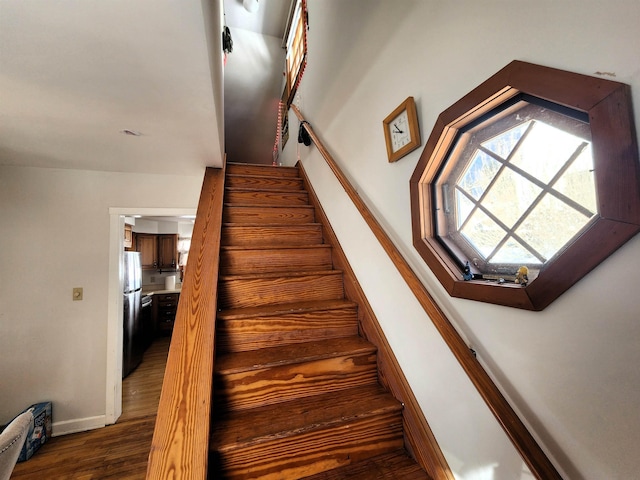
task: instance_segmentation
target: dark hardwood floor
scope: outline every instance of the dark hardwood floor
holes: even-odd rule
[[[132,480],[145,478],[148,456],[150,448],[170,340],[167,336],[155,340],[145,353],[142,364],[123,381],[123,413],[116,424],[95,430],[52,438],[28,461],[17,464],[10,479],[71,479],[75,480],[106,479]]]

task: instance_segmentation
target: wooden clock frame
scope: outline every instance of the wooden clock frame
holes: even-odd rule
[[[383,124],[388,160],[391,163],[397,161],[421,145],[421,141],[416,108],[414,98],[411,96],[404,101],[392,112],[383,120]],[[409,127],[410,142],[398,150],[394,152],[392,146],[392,141],[389,126],[393,120],[401,114],[406,109]]]

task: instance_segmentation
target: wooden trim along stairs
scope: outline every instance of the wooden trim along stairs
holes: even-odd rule
[[[188,265],[186,270],[171,341],[148,464],[146,478],[155,480],[176,479],[203,480],[207,477],[208,461],[208,444],[211,404],[214,351],[214,333],[219,263],[220,231],[222,212],[225,170],[207,168],[205,175],[195,221]]]
[[[329,152],[296,106],[290,106],[309,135],[314,144],[382,246],[452,352],[522,458],[536,478],[543,480],[562,480],[561,476],[553,464],[476,358],[452,324],[436,303],[421,281],[351,184]]]
[[[212,417],[210,443],[209,478],[224,479],[408,479],[453,479],[431,435],[426,454],[417,432],[428,427],[421,414],[411,411],[417,406],[403,377],[392,378],[400,372],[379,328],[374,325],[370,307],[361,304],[359,288],[333,234],[307,182],[296,167],[271,167],[228,163],[221,237]],[[389,391],[400,391],[401,402]],[[370,335],[373,344],[361,335]]]

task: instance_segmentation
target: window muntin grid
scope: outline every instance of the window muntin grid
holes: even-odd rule
[[[296,0],[293,17],[291,23],[291,28],[287,39],[285,65],[286,70],[285,75],[286,79],[285,96],[287,99],[287,106],[291,103],[306,64],[307,46],[306,40],[307,20],[306,2],[303,0]]]
[[[500,111],[490,113],[461,133],[458,143],[444,163],[436,183],[442,191],[442,204],[434,207],[445,211],[444,220],[436,225],[438,237],[463,266],[467,259],[480,274],[510,274],[523,264],[537,271],[558,254],[587,227],[597,212],[595,184],[589,125],[585,121],[555,110],[547,104],[519,100]]]

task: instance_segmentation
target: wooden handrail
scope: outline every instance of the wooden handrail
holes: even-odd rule
[[[207,478],[209,435],[214,356],[214,337],[217,300],[217,285],[225,169],[207,168],[205,175],[192,236],[189,258],[175,320],[149,459],[146,478],[155,480],[176,479],[203,480]]]
[[[408,263],[363,201],[308,123],[303,123],[305,128],[315,145],[362,216],[388,255],[450,349],[521,456],[533,475],[542,480],[550,480],[562,478],[495,384],[474,356],[460,335],[439,307]],[[290,105],[300,122],[306,121],[300,111],[295,105]]]

